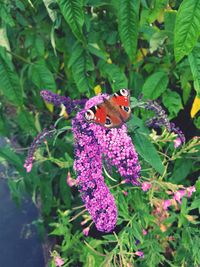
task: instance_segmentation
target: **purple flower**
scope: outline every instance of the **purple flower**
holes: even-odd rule
[[[138,257],[144,258],[144,253],[141,251],[139,250],[135,252],[135,255],[140,256]]]
[[[152,186],[151,183],[147,182],[143,182],[142,185],[142,189],[144,192],[148,191],[151,187]]]
[[[167,208],[171,206],[171,201],[172,200],[168,199],[164,201],[163,204],[163,209],[165,210],[169,209]]]
[[[103,97],[107,97],[107,95],[99,95],[92,98],[85,104],[85,109],[78,113],[76,117],[74,118],[72,123],[75,142],[75,160],[74,167],[77,172],[77,184],[81,193],[81,196],[84,203],[96,225],[97,229],[104,232],[109,232],[113,230],[116,224],[117,218],[117,210],[114,199],[105,183],[102,174],[102,154],[108,159],[110,163],[116,167],[118,172],[124,177],[127,182],[131,182],[134,184],[138,184],[137,178],[139,178],[140,166],[138,162],[138,157],[130,138],[127,134],[127,127],[124,125],[119,128],[108,129],[100,125],[86,122],[84,118],[84,114],[86,110],[95,105],[103,102]]]
[[[177,139],[174,142],[174,144],[175,148],[179,146],[185,142],[185,137],[182,131],[177,127],[176,127],[174,123],[170,123],[170,122],[165,112],[159,104],[155,101],[148,100],[144,105],[145,109],[154,111],[155,112],[155,116],[146,122],[147,126],[156,128],[158,127],[165,126],[168,131],[169,132],[173,132],[178,135]]]
[[[52,127],[51,125],[50,130],[46,129],[45,129],[40,133],[37,136],[32,143],[28,151],[28,155],[26,159],[25,158],[24,167],[25,167],[27,172],[29,172],[31,171],[34,159],[34,154],[37,148],[45,141],[47,137],[51,137],[56,131],[53,125]]]
[[[57,94],[50,92],[52,91],[46,90],[42,90],[40,93],[40,94],[45,101],[49,103],[51,103],[55,106],[60,107],[62,103],[66,108],[68,114],[70,114],[74,108],[75,110],[77,105],[78,107],[78,105],[82,107],[84,106],[87,100],[86,99],[78,100],[71,100],[70,97],[61,96]]]
[[[173,199],[175,200],[180,204],[183,202],[181,200],[186,193],[186,191],[184,190],[179,190],[175,192],[174,195]]]

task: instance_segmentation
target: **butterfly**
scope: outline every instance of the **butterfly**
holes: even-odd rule
[[[96,123],[105,126],[106,128],[110,128],[119,127],[130,118],[131,113],[130,102],[130,93],[128,89],[122,89],[115,93],[108,99],[105,98],[103,102],[99,104],[92,107],[85,112],[84,116],[87,122],[92,123]]]

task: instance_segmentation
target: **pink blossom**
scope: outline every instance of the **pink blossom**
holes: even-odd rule
[[[24,166],[25,169],[26,167],[26,171],[28,174],[31,170],[33,165],[32,163],[28,164],[25,163]]]
[[[88,236],[90,228],[88,227],[83,229],[83,234],[86,236]]]
[[[186,191],[184,190],[179,190],[175,192],[174,195],[173,199],[176,200],[180,205],[182,202],[181,200],[182,198],[186,193]]]
[[[195,186],[190,186],[192,187],[189,187],[185,190],[187,191],[187,195],[189,198],[193,195],[191,194],[196,191]]]
[[[128,192],[127,191],[123,191],[124,196],[127,196],[128,194]]]
[[[56,256],[55,259],[55,265],[59,267],[63,265],[64,264],[64,260],[58,256]]]
[[[177,137],[174,141],[174,146],[175,148],[179,147],[182,143],[182,141],[180,137]]]
[[[71,187],[75,185],[76,183],[77,182],[73,179],[72,178],[70,173],[68,170],[67,179],[66,180],[68,185]]]
[[[164,210],[167,210],[169,206],[170,208],[171,204],[171,201],[172,200],[168,199],[163,202],[163,206]]]
[[[147,233],[147,230],[143,229],[142,232],[142,233],[144,236],[147,235],[148,231]]]
[[[144,258],[144,253],[142,251],[138,250],[139,251],[135,252],[135,255],[140,256],[138,257]]]
[[[151,187],[152,186],[151,183],[147,182],[143,182],[142,185],[142,189],[144,192],[148,191]]]

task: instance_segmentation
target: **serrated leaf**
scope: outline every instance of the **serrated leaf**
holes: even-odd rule
[[[82,40],[83,40],[82,27],[84,23],[83,6],[83,1],[81,0],[57,0],[57,2],[59,5],[61,11],[66,21],[70,27],[73,33],[76,37],[77,39]]]
[[[148,77],[143,86],[142,91],[143,94],[145,99],[151,99],[153,100],[158,98],[166,89],[169,81],[168,78],[167,73],[163,72],[157,72]]]
[[[84,51],[80,54],[80,55],[74,62],[72,66],[72,72],[74,79],[75,82],[79,90],[79,92],[88,92],[91,87],[90,84],[88,71],[91,71],[93,68],[93,61],[90,55]]]
[[[4,95],[6,99],[12,103],[12,104],[21,106],[23,105],[23,101],[22,88],[20,84],[20,81],[18,76],[10,59],[3,49],[1,49],[0,52],[0,92]]]
[[[98,66],[100,70],[102,76],[106,78],[108,78],[110,84],[114,91],[115,91],[122,88],[127,88],[128,84],[128,83],[127,79],[124,73],[117,65],[113,64],[109,64],[103,61],[99,61]]]
[[[192,74],[193,76],[194,83],[194,87],[196,91],[198,96],[200,97],[200,46],[198,43],[198,46],[197,44],[189,55],[188,57]]]
[[[78,60],[78,59],[82,54],[84,51],[83,47],[81,46],[80,42],[76,42],[73,47],[72,50],[73,52],[70,57],[68,63],[68,67],[70,68],[74,63],[75,65],[75,61]]]
[[[179,62],[184,56],[189,54],[191,52],[195,45],[200,34],[200,0],[183,0],[183,1],[180,6],[177,14],[176,19],[174,34],[174,50],[176,61]]]
[[[135,58],[137,47],[138,34],[139,24],[139,11],[140,1],[138,0],[119,0],[118,22],[119,32],[120,38],[124,47],[124,48],[130,59],[131,61]]]
[[[43,60],[39,60],[32,65],[30,69],[31,73],[30,73],[33,83],[40,89],[47,89],[52,91],[53,92],[57,91],[56,90],[56,86],[55,81],[53,75],[46,65],[45,61]]]
[[[136,148],[136,150],[143,159],[147,162],[158,172],[162,175],[164,170],[164,167],[162,163],[161,159],[154,146],[150,141],[148,138],[148,130],[144,127],[143,123],[140,119],[133,115],[131,119],[127,122],[129,131],[131,128],[134,129],[133,142]]]

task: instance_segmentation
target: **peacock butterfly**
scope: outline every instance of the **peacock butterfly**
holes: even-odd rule
[[[119,127],[130,118],[131,113],[130,102],[130,93],[128,89],[122,89],[112,95],[109,99],[104,98],[104,101],[101,103],[92,107],[85,112],[84,116],[87,122],[92,123],[96,123],[105,126],[106,128],[110,128]]]

